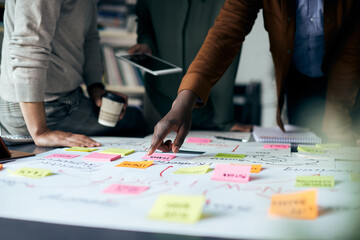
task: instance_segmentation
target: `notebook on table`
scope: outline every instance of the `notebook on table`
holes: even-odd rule
[[[299,127],[291,125],[285,125],[285,133],[279,127],[275,127],[271,128],[265,127],[254,126],[253,131],[253,136],[256,142],[280,143],[303,144],[314,144],[321,143],[321,138],[317,136],[317,135],[306,128]]]

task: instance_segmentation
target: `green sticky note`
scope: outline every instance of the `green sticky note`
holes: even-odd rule
[[[351,173],[350,178],[351,176],[351,181],[356,182],[360,182],[360,173]]]
[[[111,154],[116,154],[121,155],[123,156],[128,155],[135,152],[135,150],[133,149],[124,149],[114,148],[110,148],[105,150],[100,151],[100,153]]]
[[[247,156],[244,154],[237,154],[223,153],[219,153],[217,154],[213,157],[218,158],[225,158],[238,159],[242,159]]]
[[[26,177],[33,178],[42,178],[46,176],[52,175],[51,170],[42,169],[32,168],[23,167],[15,171],[9,171],[10,173],[14,175]]]
[[[342,145],[338,143],[328,143],[326,144],[316,144],[316,147],[324,149],[341,149]]]
[[[334,187],[335,183],[334,177],[332,176],[297,176],[295,186],[296,187]]]
[[[180,168],[173,172],[175,174],[206,174],[208,172],[210,165],[205,165],[203,166],[190,167],[184,168]]]
[[[324,149],[322,148],[316,147],[302,146],[298,146],[297,150],[299,151],[297,152],[302,152],[314,154],[324,154]]]
[[[205,197],[202,195],[160,195],[157,199],[150,211],[148,217],[152,219],[167,221],[179,222],[184,223],[193,223],[197,222],[201,218],[202,210],[205,201]]]
[[[98,150],[99,149],[93,148],[77,147],[72,147],[64,150],[67,151],[75,151],[86,152],[90,152]]]

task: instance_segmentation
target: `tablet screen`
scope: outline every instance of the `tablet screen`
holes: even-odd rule
[[[176,66],[173,66],[155,58],[148,55],[142,54],[137,54],[133,55],[123,55],[122,57],[126,59],[152,71],[157,71],[161,70],[172,69],[176,68]]]

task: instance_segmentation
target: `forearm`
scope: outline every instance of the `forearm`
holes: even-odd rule
[[[20,102],[20,107],[29,132],[33,138],[35,138],[48,130],[46,123],[46,117],[45,113],[44,104],[43,102]]]

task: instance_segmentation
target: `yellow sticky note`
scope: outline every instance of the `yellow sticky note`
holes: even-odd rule
[[[24,167],[25,168],[21,168],[15,171],[9,171],[10,173],[14,175],[26,177],[33,178],[42,178],[46,176],[52,175],[51,170],[41,169],[34,168],[30,168]]]
[[[360,182],[360,173],[351,173],[350,178],[351,176],[351,181],[356,182]]]
[[[93,148],[77,147],[72,147],[64,150],[67,151],[75,151],[86,152],[90,152],[98,150],[99,149]]]
[[[324,150],[325,149],[316,147],[302,146],[298,146],[297,150],[299,151],[297,152],[302,152],[314,154],[324,154]]]
[[[251,166],[251,173],[259,173],[261,171],[262,167],[262,165],[260,164],[230,164],[233,165],[244,165]]]
[[[239,154],[223,153],[219,153],[215,155],[214,158],[223,158],[238,159],[242,159],[247,156],[244,154]]]
[[[115,154],[123,156],[125,156],[135,152],[135,150],[133,149],[124,149],[114,148],[110,148],[105,150],[100,151],[100,153],[111,154]]]
[[[299,219],[313,219],[317,218],[318,214],[317,201],[317,190],[309,190],[295,193],[285,194],[277,194],[272,196],[271,201],[271,205],[269,211],[270,214],[278,215],[283,217]]]
[[[297,176],[295,186],[296,187],[334,187],[335,183],[334,177],[332,176]]]
[[[341,149],[342,147],[342,145],[338,143],[328,143],[324,144],[316,144],[316,147],[326,149]]]
[[[148,218],[166,221],[171,221],[185,223],[193,223],[197,222],[201,218],[202,210],[205,201],[205,197],[202,195],[160,195],[157,199],[150,211]]]
[[[143,169],[147,168],[153,164],[153,161],[139,161],[133,162],[129,161],[125,161],[121,163],[115,166],[117,167],[121,167],[136,168]]]
[[[210,165],[204,165],[202,166],[190,167],[184,168],[180,168],[173,172],[175,174],[206,174],[208,172]]]

